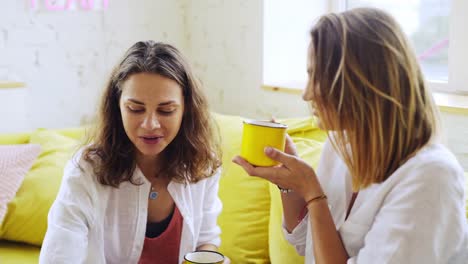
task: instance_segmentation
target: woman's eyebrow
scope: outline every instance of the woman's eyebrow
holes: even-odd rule
[[[174,100],[170,100],[168,101],[159,103],[159,106],[164,106],[173,104],[178,105],[178,103]]]
[[[144,103],[135,99],[131,98],[127,99],[127,100],[136,104],[143,105],[144,105]]]
[[[157,105],[159,106],[176,105],[180,105],[174,100],[170,100],[168,101],[162,102]],[[141,105],[145,105],[144,103],[140,101],[133,98],[129,98],[126,100],[136,104]]]

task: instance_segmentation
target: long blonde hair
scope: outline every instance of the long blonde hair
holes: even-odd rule
[[[433,138],[438,129],[438,111],[434,103],[430,92],[426,85],[415,55],[400,27],[390,15],[380,10],[371,8],[359,8],[337,14],[329,14],[322,16],[311,31],[311,44],[314,54],[311,64],[310,86],[313,91],[313,103],[324,127],[332,134],[331,141],[343,158],[351,174],[355,191],[375,183],[383,182],[407,160]]]

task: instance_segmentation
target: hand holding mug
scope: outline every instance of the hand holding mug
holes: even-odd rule
[[[323,194],[323,192],[316,176],[314,169],[304,161],[297,157],[296,148],[290,137],[288,136],[285,141],[285,152],[267,146],[264,150],[264,154],[281,165],[270,167],[257,167],[250,163],[245,159],[240,156],[236,156],[233,160],[233,162],[239,165],[251,176],[255,176],[263,178],[285,189],[291,189],[299,195],[306,201],[310,200],[312,198]]]

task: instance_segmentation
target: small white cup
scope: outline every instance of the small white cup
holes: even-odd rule
[[[191,252],[186,254],[184,257],[184,264],[222,264],[224,261],[224,255],[220,253],[215,251],[205,250],[201,250],[199,251]]]

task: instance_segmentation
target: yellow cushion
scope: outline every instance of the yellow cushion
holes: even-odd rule
[[[77,148],[77,140],[69,138],[52,131],[41,129],[31,133],[30,143],[40,144],[42,149],[41,153],[24,179],[23,183],[12,202],[8,204],[8,211],[4,221],[0,229],[0,238],[13,241],[25,242],[36,245],[41,245],[47,228],[47,216],[49,209],[57,194],[61,181],[64,165],[70,158],[72,154]]]
[[[20,243],[16,243],[5,241],[0,241],[0,263],[17,264],[38,263],[40,248],[35,246]]]
[[[240,154],[240,150],[242,133],[242,118],[237,116],[215,115],[222,137],[223,163],[223,171],[220,183],[219,196],[223,203],[223,210],[218,219],[218,223],[222,230],[220,251],[231,259],[232,263],[269,263],[268,240],[268,228],[270,205],[270,199],[268,182],[259,178],[251,177],[246,174],[243,169],[231,161],[234,156]]]
[[[270,211],[269,234],[269,251],[271,263],[275,264],[288,263],[304,263],[304,257],[298,255],[293,246],[287,242],[283,234],[282,227],[282,215],[283,211],[280,193],[276,185],[270,183],[271,206]],[[326,133],[318,129],[312,118],[297,118],[295,119],[291,119],[279,120],[280,122],[288,125],[288,133],[292,138],[297,147],[298,155],[303,159],[309,163],[312,167],[316,168],[319,160],[323,144],[326,138]]]
[[[10,133],[6,134],[0,134],[0,145],[6,145],[21,144],[25,144],[29,142],[30,133]]]
[[[54,130],[50,130],[56,132],[61,135],[71,138],[75,139],[80,140],[86,135],[88,134],[88,128],[84,127],[77,127],[73,128],[67,128]]]

